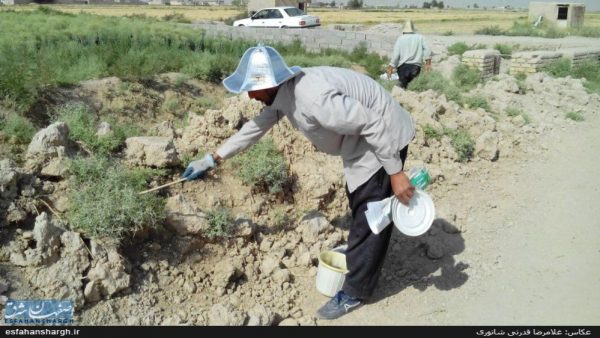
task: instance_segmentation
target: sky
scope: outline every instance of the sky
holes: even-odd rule
[[[515,8],[521,8],[525,9],[528,8],[529,0],[443,0],[445,5],[449,5],[450,7],[465,8],[469,5],[472,6],[476,2],[480,8],[486,7],[490,8],[497,7],[502,7],[508,5]],[[364,0],[365,3],[369,5],[382,5],[395,6],[399,4],[401,8],[405,5],[416,5],[420,7],[422,6],[423,2],[431,0]],[[536,0],[536,2],[547,2],[570,3],[581,3],[586,5],[586,11],[600,11],[600,0],[580,0],[570,1],[548,0]]]

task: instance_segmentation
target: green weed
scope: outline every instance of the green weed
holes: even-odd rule
[[[289,179],[286,160],[283,156],[277,149],[272,139],[267,138],[259,142],[243,153],[237,156],[231,160],[232,165],[236,171],[236,175],[241,179],[243,184],[251,187],[255,190],[261,192],[267,192],[274,194],[281,192]]]
[[[91,238],[102,237],[108,237],[120,240],[124,237],[146,228],[151,228],[159,226],[164,218],[164,200],[156,195],[152,194],[139,195],[138,192],[145,189],[148,180],[153,173],[149,170],[140,169],[136,170],[129,170],[120,165],[100,156],[95,156],[88,158],[80,158],[72,161],[69,169],[72,175],[73,183],[68,193],[68,209],[66,216],[70,224],[76,229],[81,231]]]
[[[209,224],[209,230],[204,234],[209,238],[217,238],[230,237],[234,233],[235,229],[234,223],[234,219],[229,208],[222,207],[218,207],[218,208],[210,210],[206,213],[206,217]]]
[[[574,121],[579,122],[584,120],[584,117],[582,113],[581,112],[577,112],[574,111],[566,113],[566,118]]]
[[[459,162],[466,162],[472,158],[474,151],[475,143],[471,136],[466,131],[462,130],[456,130],[448,128],[444,128],[444,134],[450,137],[452,146],[453,146],[459,156]]]

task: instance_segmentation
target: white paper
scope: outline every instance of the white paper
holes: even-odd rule
[[[365,212],[366,218],[370,228],[374,234],[378,234],[386,227],[392,222],[392,211],[391,209],[393,196],[383,200],[374,202],[367,202],[367,209]]]

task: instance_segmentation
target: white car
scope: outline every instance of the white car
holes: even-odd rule
[[[258,11],[253,15],[250,18],[234,21],[233,26],[238,27],[246,26],[249,27],[263,27],[286,28],[299,28],[320,26],[320,20],[317,16],[308,15],[298,8],[294,7],[273,7],[271,8],[265,8]]]

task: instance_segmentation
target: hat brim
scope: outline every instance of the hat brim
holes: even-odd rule
[[[245,80],[245,75],[240,72],[236,70],[233,74],[223,80],[223,84],[226,89],[230,92],[237,94],[248,90],[247,88],[243,88]],[[255,87],[251,90],[258,90],[271,88],[275,87],[288,80],[296,76],[302,71],[300,66],[293,66],[288,68],[291,72],[291,74],[283,79],[280,83],[273,86],[264,87]]]

